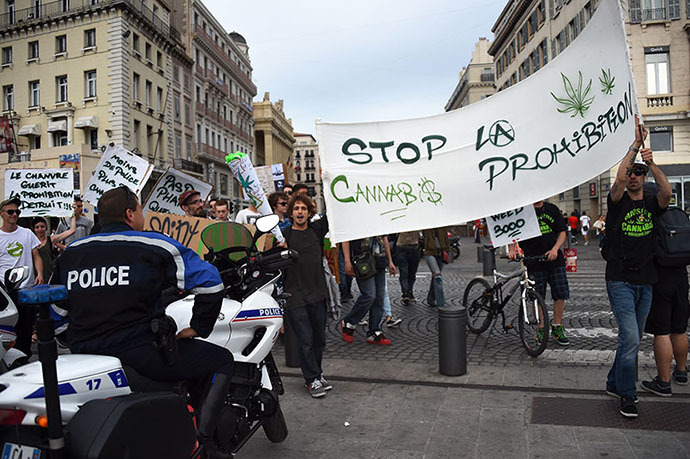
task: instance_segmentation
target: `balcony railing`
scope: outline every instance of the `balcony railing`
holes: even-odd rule
[[[194,173],[203,174],[203,166],[197,163],[183,159],[177,158],[174,163],[176,168],[184,171],[188,171]]]
[[[1,29],[34,23],[72,14],[88,11],[107,6],[109,7],[121,4],[126,6],[133,12],[144,19],[155,29],[166,36],[171,36],[171,31],[169,26],[140,0],[100,0],[94,5],[92,0],[75,0],[63,1],[61,0],[31,7],[8,12],[0,15],[0,29]],[[172,32],[173,36],[177,32]]]
[[[663,96],[647,96],[647,107],[649,108],[664,107],[668,107],[673,106],[673,95],[665,95]]]
[[[664,6],[660,8],[651,8],[639,9],[635,8],[630,10],[630,23],[637,23],[651,21],[662,21],[668,19],[667,10]]]
[[[482,73],[480,79],[483,82],[490,82],[494,81],[494,73],[492,72],[488,72],[486,73]]]

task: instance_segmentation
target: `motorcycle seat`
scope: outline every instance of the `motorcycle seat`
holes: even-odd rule
[[[179,394],[183,393],[183,387],[186,381],[164,381],[154,380],[142,375],[133,368],[123,364],[123,368],[130,386],[131,390],[135,392],[173,392]]]

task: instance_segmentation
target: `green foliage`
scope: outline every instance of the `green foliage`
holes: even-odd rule
[[[588,85],[583,90],[582,86],[583,80],[582,74],[579,70],[579,75],[577,87],[574,88],[568,77],[563,74],[561,74],[565,91],[568,97],[560,98],[551,92],[551,94],[558,103],[562,105],[562,107],[556,109],[561,113],[572,113],[571,117],[575,117],[577,114],[583,117],[587,110],[589,109],[595,98],[594,96],[588,97],[591,90],[592,81],[590,78]]]
[[[614,82],[616,77],[612,77],[610,69],[606,70],[602,69],[602,77],[598,77],[602,86],[601,92],[607,95],[611,95],[612,91],[615,86]]]

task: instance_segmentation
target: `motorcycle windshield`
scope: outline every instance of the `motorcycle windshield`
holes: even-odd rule
[[[232,222],[217,222],[206,227],[201,234],[201,239],[204,245],[215,252],[230,248],[236,248],[238,252],[230,253],[229,258],[232,260],[237,261],[245,257],[247,253],[253,246],[253,235],[247,228],[240,224]]]

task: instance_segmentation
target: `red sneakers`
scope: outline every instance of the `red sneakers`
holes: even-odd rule
[[[367,338],[367,342],[371,344],[375,344],[387,346],[392,344],[391,340],[385,337],[382,331],[378,331],[373,334],[375,335],[370,336]]]
[[[345,342],[348,343],[352,343],[354,340],[354,334],[355,328],[350,326],[343,321],[341,321],[341,328],[342,336]]]

